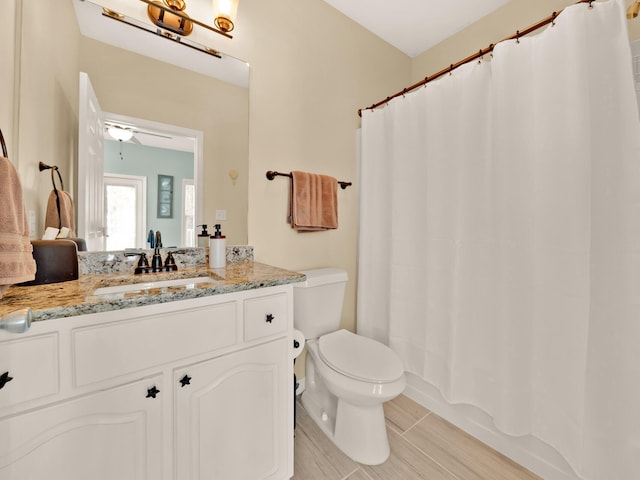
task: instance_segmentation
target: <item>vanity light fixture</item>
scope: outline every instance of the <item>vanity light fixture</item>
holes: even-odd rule
[[[187,36],[191,34],[193,30],[193,23],[184,11],[186,8],[186,2],[183,0],[165,0],[161,1],[155,0],[148,3],[147,12],[148,18],[157,26],[182,36]],[[168,9],[162,8],[164,3]],[[178,11],[181,15],[176,14]]]
[[[632,5],[628,7],[626,15],[628,19],[633,19],[637,17],[638,17],[640,10],[640,0],[635,0]]]
[[[213,14],[214,26],[210,25],[188,15],[186,11],[188,7],[187,0],[139,0],[147,5],[147,16],[156,26],[166,31],[180,36],[185,37],[191,34],[195,25],[199,26],[229,38],[233,38],[229,33],[233,28],[239,0],[213,0]]]
[[[129,129],[115,125],[113,125],[108,127],[107,131],[111,137],[121,142],[130,140],[133,136],[133,131]]]
[[[239,0],[213,0],[214,22],[217,27],[224,32],[229,32],[233,30],[235,25],[234,24],[236,17]]]

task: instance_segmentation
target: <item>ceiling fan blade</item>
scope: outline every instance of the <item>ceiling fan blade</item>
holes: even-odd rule
[[[168,139],[172,139],[174,137],[162,134],[139,130],[134,129],[133,132],[136,133],[164,138]]]
[[[139,129],[134,125],[129,124],[120,122],[121,123],[111,122],[106,121],[104,124],[106,130],[110,127],[114,127],[123,129],[130,130],[134,133],[137,133],[145,135],[154,136],[162,138],[171,139],[174,137],[172,136],[163,134],[144,130]]]

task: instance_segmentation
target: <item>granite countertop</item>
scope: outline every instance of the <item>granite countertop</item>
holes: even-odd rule
[[[66,317],[169,302],[299,282],[306,278],[302,274],[251,261],[228,262],[226,268],[211,270],[206,266],[198,266],[183,268],[175,272],[142,274],[138,275],[118,273],[112,274],[94,274],[80,275],[79,280],[33,286],[11,286],[0,300],[0,316],[18,309],[32,307],[33,321]],[[93,294],[97,288],[159,281],[201,277],[212,277],[213,281],[203,283],[165,287],[99,295]]]

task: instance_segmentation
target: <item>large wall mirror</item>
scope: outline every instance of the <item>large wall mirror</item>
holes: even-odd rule
[[[197,235],[196,225],[221,223],[229,244],[247,244],[247,205],[249,68],[246,62],[221,54],[221,58],[199,52],[170,40],[132,28],[102,14],[102,6],[88,1],[73,0],[82,36],[79,48],[79,70],[87,74],[100,107],[107,114],[103,119],[107,126],[117,124],[131,129],[135,135],[124,141],[116,140],[101,127],[104,141],[100,149],[108,175],[116,170],[123,176],[145,177],[148,204],[137,230],[144,234],[150,230],[164,230],[163,241],[164,246],[190,246],[194,237],[185,239],[184,208],[185,188],[193,189],[195,211],[191,220],[191,235]],[[105,171],[93,172],[83,166],[90,161],[80,138],[78,153],[78,194],[83,189],[82,183],[96,185],[88,180],[87,175],[104,175]],[[86,224],[85,230],[78,235],[87,238],[88,250],[104,250],[109,244],[94,241],[91,237],[103,226]],[[173,177],[171,196],[159,189],[159,177]],[[83,225],[83,217],[90,202],[85,199],[78,206],[79,227]],[[189,168],[167,166],[173,157],[177,163],[192,162]],[[167,197],[162,205],[151,204],[162,193]],[[80,105],[80,131],[86,126]],[[133,247],[146,246],[146,237],[142,246],[139,239]],[[190,170],[194,178],[188,179]]]

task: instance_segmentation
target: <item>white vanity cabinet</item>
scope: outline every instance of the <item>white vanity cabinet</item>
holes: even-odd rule
[[[281,353],[288,344],[285,338],[177,370],[174,381],[179,384],[188,380],[188,384],[178,390],[175,403],[177,448],[176,463],[178,479],[286,479],[287,439],[287,430],[280,426],[285,424],[288,411],[286,398],[289,392],[283,380],[287,372],[286,360]]]
[[[0,376],[6,373],[4,386],[0,390],[0,480],[85,480],[145,479],[184,480],[284,480],[293,476],[293,420],[292,285],[284,285],[34,323],[27,334],[10,334],[0,331]]]
[[[97,480],[162,478],[162,464],[158,462],[162,455],[163,424],[162,419],[162,400],[151,401],[145,397],[147,381],[159,382],[161,378],[153,378],[146,381],[140,381],[36,409],[0,420],[0,478],[4,480],[51,479],[88,479]]]

